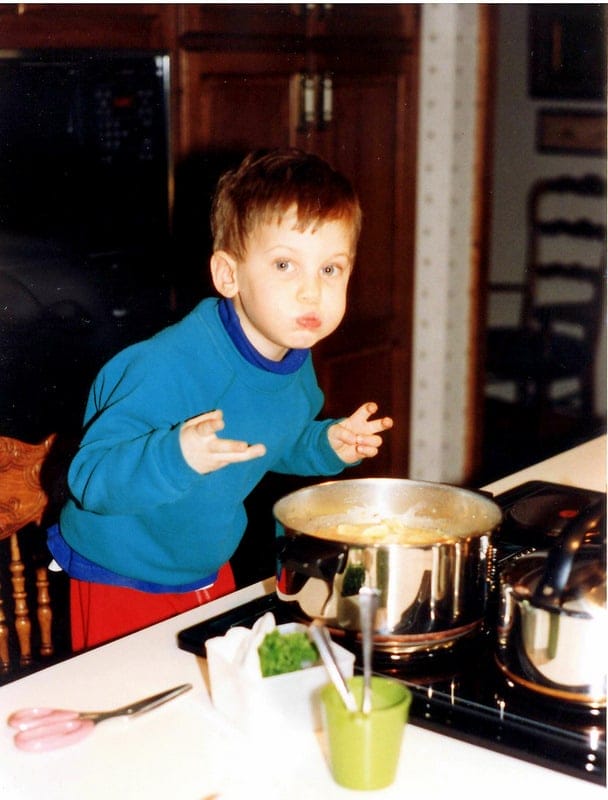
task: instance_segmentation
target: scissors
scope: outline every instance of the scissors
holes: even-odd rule
[[[9,726],[18,729],[13,742],[19,749],[32,752],[39,752],[63,747],[76,743],[91,733],[97,723],[119,716],[136,717],[157,707],[191,689],[193,684],[184,684],[114,710],[102,712],[86,712],[38,707],[21,709],[11,714],[7,721]]]

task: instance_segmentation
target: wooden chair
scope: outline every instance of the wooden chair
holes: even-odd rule
[[[12,634],[16,635],[20,667],[27,667],[35,660],[32,651],[32,622],[28,605],[28,588],[25,581],[31,571],[35,579],[36,612],[40,644],[40,656],[47,658],[54,654],[52,631],[53,614],[49,589],[48,554],[44,553],[42,559],[35,559],[33,564],[24,563],[25,542],[21,542],[20,538],[41,527],[51,504],[52,492],[45,484],[44,466],[49,462],[58,435],[52,434],[38,444],[29,444],[13,438],[0,437],[0,540],[9,540],[9,565],[4,574],[9,574],[12,587],[13,607],[9,615],[7,592],[4,597],[0,584],[0,671],[7,672],[15,666],[11,664]],[[11,616],[14,632],[8,625]]]
[[[541,180],[532,187],[528,200],[528,243],[524,282],[490,285],[490,292],[518,294],[520,299],[521,316],[517,325],[491,328],[487,336],[486,386],[510,384],[515,387],[514,406],[531,411],[539,420],[552,413],[581,421],[593,419],[596,352],[603,318],[606,271],[606,181],[599,176],[589,175],[579,178],[565,176]]]

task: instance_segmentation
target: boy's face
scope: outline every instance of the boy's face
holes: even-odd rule
[[[214,254],[211,267],[216,287],[225,296],[231,297],[246,336],[261,354],[272,360],[281,360],[289,349],[311,347],[336,329],[345,314],[347,286],[355,257],[352,230],[346,221],[329,221],[314,229],[296,230],[297,217],[294,208],[279,222],[260,225],[249,238],[243,259],[237,260],[223,252]],[[224,260],[223,269],[232,268],[233,282],[229,284],[218,279],[218,258]]]

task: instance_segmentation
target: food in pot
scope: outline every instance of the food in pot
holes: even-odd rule
[[[298,530],[314,537],[357,544],[394,544],[424,546],[440,543],[451,542],[470,535],[470,527],[460,529],[456,520],[416,519],[409,513],[397,516],[385,517],[373,514],[369,509],[352,509],[345,514],[319,516],[309,519],[295,519],[292,524]],[[470,526],[470,519],[466,522]]]
[[[362,523],[358,524],[346,523],[320,528],[314,531],[314,536],[335,540],[355,543],[359,542],[372,543],[376,541],[386,544],[407,544],[426,545],[438,542],[454,540],[454,536],[438,529],[413,528],[396,519],[387,519],[380,522],[371,524]]]

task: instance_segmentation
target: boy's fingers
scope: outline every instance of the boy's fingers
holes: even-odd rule
[[[384,417],[384,418],[370,422],[372,433],[379,433],[386,430],[391,428],[393,425],[393,420],[389,417]]]
[[[266,453],[265,446],[261,444],[250,445],[246,442],[241,440],[221,439],[223,438],[216,437],[211,447],[215,452],[230,453],[228,452],[241,453],[245,453],[249,451],[256,455]]]
[[[211,436],[224,428],[224,424],[223,420],[212,419],[214,420],[206,420],[199,422],[194,426],[197,434],[204,436]]]
[[[378,448],[370,446],[358,445],[357,447],[357,451],[360,455],[368,457],[374,457],[378,452]]]
[[[370,402],[362,405],[356,410],[352,416],[354,418],[359,419],[362,421],[366,421],[372,414],[376,413],[377,409],[377,404]]]
[[[245,461],[260,457],[266,454],[266,449],[263,445],[259,444],[249,446],[243,442],[228,443],[234,446],[227,448],[220,448],[216,447],[214,450],[226,463],[232,463]],[[226,443],[222,440],[216,440],[219,442]],[[235,450],[234,445],[239,445]]]
[[[194,427],[204,422],[223,421],[223,413],[220,408],[212,411],[196,415],[184,421],[183,426],[186,427]]]
[[[247,446],[245,450],[238,454],[238,455],[242,457],[237,460],[249,460],[260,457],[266,454],[266,449],[264,445],[258,444],[254,445]]]
[[[351,418],[360,420],[363,422],[369,421],[369,418],[378,411],[378,405],[374,402],[368,402],[360,406],[354,413]],[[389,417],[383,417],[379,419],[370,421],[376,425],[380,425],[379,430],[380,430],[392,427],[394,421]]]

